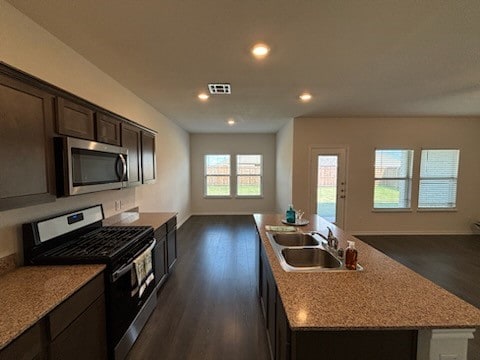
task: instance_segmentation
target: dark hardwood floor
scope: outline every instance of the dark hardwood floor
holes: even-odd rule
[[[158,294],[158,305],[129,354],[128,359],[157,359],[161,360],[180,359],[184,360],[221,359],[238,360],[269,359],[268,346],[259,302],[256,294],[255,261],[255,225],[252,216],[192,216],[178,231],[178,259],[173,273]]]
[[[457,235],[453,236],[439,235],[405,236],[395,235],[393,236],[357,236],[359,238],[428,279],[480,309],[480,235]],[[468,360],[480,360],[480,328],[477,328],[474,339],[469,342]]]

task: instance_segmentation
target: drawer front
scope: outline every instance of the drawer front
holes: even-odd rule
[[[164,224],[163,225],[156,229],[154,233],[154,235],[157,240],[157,241],[161,240],[166,236],[167,232],[167,226],[168,225]]]
[[[104,274],[102,273],[88,283],[66,300],[50,313],[49,317],[49,326],[50,336],[52,340],[54,339],[65,329],[95,301],[100,295],[104,293]]]
[[[168,221],[167,224],[167,232],[170,232],[176,229],[177,222],[177,218],[175,217],[174,217]]]
[[[46,358],[47,337],[46,336],[46,325],[44,320],[40,320],[5,348],[0,351],[0,360],[21,360],[44,359]]]

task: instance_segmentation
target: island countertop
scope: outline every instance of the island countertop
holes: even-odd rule
[[[283,270],[266,235],[265,225],[282,225],[281,220],[283,216],[276,214],[254,214],[261,244],[265,250],[291,329],[295,331],[302,330],[364,330],[454,328],[472,328],[480,326],[480,310],[464,301],[365,243],[347,233],[316,215],[309,216],[310,224],[296,228],[299,232],[307,232],[317,230],[326,236],[328,225],[339,240],[339,247],[346,248],[348,239],[355,242],[358,253],[358,262],[364,267],[364,271],[324,272],[287,272]]]

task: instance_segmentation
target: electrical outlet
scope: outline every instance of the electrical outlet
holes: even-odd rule
[[[458,360],[458,355],[456,354],[440,354],[439,360]]]
[[[121,208],[121,202],[120,200],[116,200],[115,203],[115,211],[119,211]]]
[[[124,202],[121,200],[119,201],[120,205],[120,209],[123,209],[124,205]]]

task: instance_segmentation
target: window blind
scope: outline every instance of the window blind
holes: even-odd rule
[[[427,150],[422,150],[421,159],[419,189],[419,199],[418,208],[456,208],[456,203],[457,183],[459,160],[459,150],[447,150],[429,149]]]

